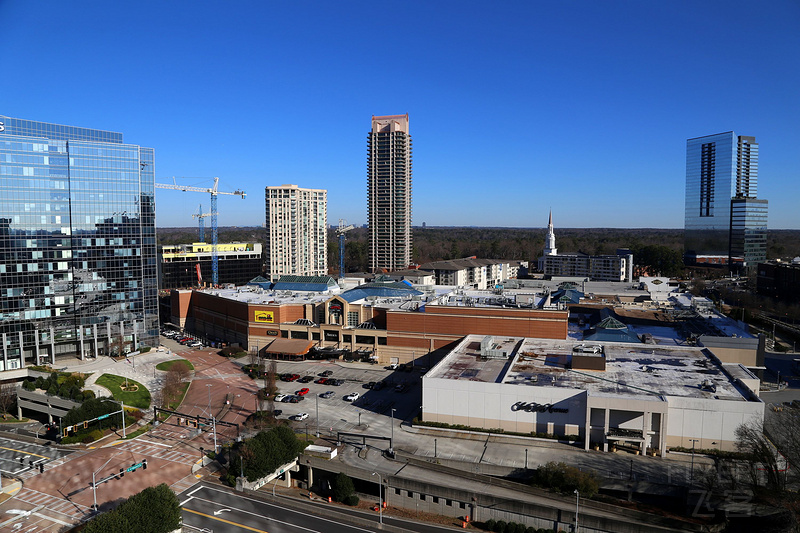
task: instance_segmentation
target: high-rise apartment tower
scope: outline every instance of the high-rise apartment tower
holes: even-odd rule
[[[757,198],[758,168],[758,146],[754,137],[736,136],[734,132],[726,132],[687,140],[685,219],[685,251],[687,264],[709,264],[726,265],[734,269],[753,266],[766,258],[766,242],[768,201]]]
[[[411,224],[412,220],[412,143],[409,131],[409,120],[407,115],[372,116],[372,127],[368,139],[368,218],[369,240],[369,265],[372,272],[383,270],[391,271],[408,268],[411,262],[412,240]]]
[[[266,269],[265,276],[272,281],[276,281],[283,275],[314,276],[327,275],[327,191],[322,189],[311,189],[301,188],[296,185],[266,186]]]
[[[0,351],[0,370],[20,368],[30,364],[54,363],[56,355],[87,357],[132,351],[142,345],[155,346],[158,340],[157,265],[154,198],[154,150],[123,142],[122,133],[53,124],[0,116],[0,329],[2,344]]]

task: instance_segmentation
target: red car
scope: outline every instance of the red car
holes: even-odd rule
[[[287,381],[290,382],[292,382],[298,380],[300,377],[300,375],[296,374],[292,374],[292,375],[288,377]]]
[[[320,378],[316,380],[315,379],[315,383],[320,384],[326,384],[328,380],[327,378]]]
[[[307,394],[309,391],[309,389],[307,388],[301,388],[300,390],[296,391],[296,393],[295,394],[299,396],[303,396]]]

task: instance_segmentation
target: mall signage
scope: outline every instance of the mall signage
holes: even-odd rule
[[[517,402],[511,406],[511,410],[515,412],[517,411],[549,413],[568,413],[568,408],[559,408],[555,407],[551,404],[541,404],[533,402]]]

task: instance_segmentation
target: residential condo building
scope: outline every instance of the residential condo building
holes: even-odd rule
[[[758,146],[754,137],[737,135],[732,131],[687,140],[685,215],[685,257],[687,264],[701,264],[724,265],[734,269],[753,266],[766,259],[766,246],[768,201],[757,198],[758,172]]]
[[[29,364],[53,363],[58,355],[96,357],[113,351],[130,351],[143,346],[156,346],[158,341],[157,266],[154,194],[154,149],[124,143],[121,133],[0,116],[0,332],[1,338],[0,371],[21,368]]]
[[[409,120],[407,115],[372,116],[372,129],[369,134],[368,143],[368,205],[369,265],[371,272],[400,270],[407,268],[411,262],[412,242],[412,143],[409,131]]]
[[[327,191],[322,189],[311,189],[301,188],[296,185],[266,186],[266,264],[265,277],[271,281],[276,281],[283,275],[312,276],[327,275]]]

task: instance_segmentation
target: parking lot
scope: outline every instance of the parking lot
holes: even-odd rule
[[[277,362],[277,374],[297,374],[302,378],[306,376],[313,377],[313,381],[302,383],[299,379],[291,382],[276,381],[279,394],[292,395],[304,388],[310,389],[298,403],[273,402],[274,409],[283,411],[278,418],[287,418],[302,413],[308,413],[308,418],[294,422],[301,427],[308,427],[311,434],[317,431],[317,423],[321,433],[354,432],[358,431],[387,436],[391,434],[391,420],[393,415],[396,425],[400,421],[418,416],[421,403],[421,378],[419,370],[408,372],[387,369],[370,364],[321,361],[306,361],[302,362]],[[331,373],[327,378],[341,381],[340,386],[316,383],[326,371]],[[378,390],[366,388],[366,384],[382,382],[383,386]],[[357,400],[349,401],[343,399],[350,394],[358,394]],[[264,410],[271,410],[268,400],[261,404]],[[397,385],[404,385],[404,392],[396,391]],[[263,380],[258,379],[259,386],[264,386]]]

